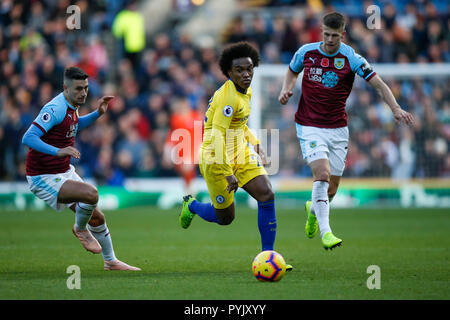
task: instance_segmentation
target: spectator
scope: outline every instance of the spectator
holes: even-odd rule
[[[113,156],[113,152],[111,148],[105,147],[100,150],[98,159],[94,167],[94,176],[96,179],[97,184],[101,185],[116,186],[123,186],[124,184],[125,176],[124,172],[114,167],[112,163]]]
[[[112,26],[112,30],[116,38],[123,39],[123,45],[126,59],[129,59],[132,64],[135,71],[139,68],[140,51],[144,50],[146,41],[145,36],[145,27],[144,18],[137,8],[136,0],[130,0],[127,8],[119,12],[115,18]]]
[[[198,111],[192,109],[191,105],[188,98],[182,97],[171,102],[172,114],[170,121],[170,131],[165,142],[164,153],[164,159],[166,167],[173,165],[178,174],[183,178],[187,195],[193,192],[191,185],[192,181],[196,176],[196,166],[198,163],[198,156],[201,144],[202,134],[202,118]]]

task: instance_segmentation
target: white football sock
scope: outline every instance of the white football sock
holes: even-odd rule
[[[314,207],[314,203],[312,203],[310,208],[310,212],[314,215],[315,215]],[[329,204],[331,207],[331,203],[334,197],[335,196],[330,197],[329,195],[328,199],[329,197]]]
[[[88,227],[95,239],[98,241],[102,248],[102,253],[103,259],[109,261],[113,261],[117,259],[114,252],[111,236],[108,228],[106,224],[107,223],[102,224],[102,225],[95,227],[88,225]]]
[[[322,237],[326,232],[332,232],[329,223],[329,204],[328,193],[329,183],[325,181],[314,181],[313,185],[312,194],[312,201],[313,205],[315,214],[318,222],[320,232]]]
[[[80,202],[77,202],[75,208],[75,223],[78,230],[85,230],[95,208],[96,208],[96,204],[88,204]]]

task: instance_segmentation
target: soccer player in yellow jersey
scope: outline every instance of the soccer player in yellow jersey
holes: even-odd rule
[[[253,75],[253,69],[259,65],[259,52],[246,42],[240,42],[231,45],[224,49],[219,60],[219,64],[222,72],[229,79],[216,91],[211,99],[205,116],[203,141],[200,152],[199,163],[200,171],[206,182],[212,203],[201,203],[189,195],[184,198],[182,211],[179,218],[180,223],[183,228],[188,228],[193,218],[196,214],[208,222],[214,222],[220,225],[229,225],[235,217],[234,194],[238,187],[242,188],[258,201],[258,228],[261,235],[262,250],[273,250],[277,226],[275,213],[274,194],[266,171],[263,166],[265,155],[258,140],[251,132],[247,126],[248,118],[250,114],[251,82]],[[248,147],[249,142],[257,153],[255,153]]]

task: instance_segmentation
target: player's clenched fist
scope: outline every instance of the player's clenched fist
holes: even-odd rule
[[[227,191],[230,193],[232,191],[237,191],[238,187],[238,182],[237,178],[233,175],[229,176],[227,176],[225,177],[227,181],[228,185],[227,187]]]
[[[75,148],[70,146],[68,147],[62,148],[58,150],[57,155],[57,157],[61,157],[70,156],[75,158],[78,159],[80,158],[80,152]]]
[[[288,102],[289,98],[293,95],[293,92],[291,91],[282,91],[280,94],[278,99],[280,103],[284,105]]]

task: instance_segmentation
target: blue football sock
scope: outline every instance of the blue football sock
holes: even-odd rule
[[[263,202],[258,202],[258,226],[261,237],[262,247],[262,251],[269,250],[273,250],[276,234],[277,222],[276,224],[275,207],[274,200]]]
[[[203,219],[209,222],[214,222],[220,224],[220,223],[216,216],[214,206],[210,203],[203,203],[199,201],[195,200],[189,204],[189,209],[193,212],[200,216]]]

